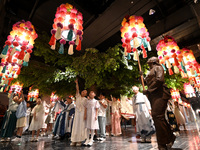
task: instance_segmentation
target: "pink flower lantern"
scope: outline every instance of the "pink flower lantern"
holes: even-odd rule
[[[20,73],[21,67],[24,66],[28,66],[29,59],[33,49],[34,41],[37,37],[38,36],[35,31],[34,27],[31,23],[30,21],[25,22],[24,20],[21,21],[14,24],[12,30],[7,38],[4,48],[1,54],[0,72],[0,76],[1,86],[8,86],[14,78],[17,78]]]
[[[164,39],[160,40],[156,48],[158,52],[157,52],[159,60],[163,67],[166,72],[165,64],[168,69],[169,74],[172,75],[173,73],[172,69],[171,69],[173,64],[174,68],[174,71],[175,73],[179,73],[179,66],[182,60],[182,56],[178,46],[176,42],[173,37],[169,36],[165,36]]]
[[[67,3],[66,4],[62,4],[58,7],[56,12],[54,21],[53,28],[51,31],[52,36],[50,41],[49,44],[51,45],[51,49],[54,50],[55,50],[56,41],[59,40],[60,40],[60,47],[59,52],[60,54],[64,54],[64,46],[66,43],[66,41],[69,41],[69,45],[68,54],[71,55],[73,54],[73,45],[77,45],[76,50],[80,51],[81,49],[81,43],[83,32],[83,25],[82,27],[83,22],[83,18],[81,13],[77,11],[78,10],[71,5]]]
[[[54,101],[58,100],[58,95],[55,94],[55,92],[52,92],[50,98],[50,102],[56,102]]]
[[[11,92],[18,93],[20,96],[21,92],[22,88],[23,88],[23,84],[21,84],[18,82],[15,83],[10,86],[10,88],[9,93],[13,93]]]
[[[184,92],[187,98],[196,97],[195,91],[193,86],[189,83],[184,83]]]
[[[123,42],[122,46],[124,47],[125,56],[127,56],[129,60],[131,58],[131,54],[134,53],[134,55],[133,59],[137,61],[138,57],[137,50],[142,50],[143,56],[143,58],[146,58],[147,56],[146,50],[151,50],[150,43],[149,45],[150,40],[149,33],[143,22],[143,18],[140,16],[136,16],[132,15],[134,16],[126,16],[123,20],[121,24],[122,24],[121,30],[122,44]]]
[[[35,101],[39,96],[39,89],[34,89],[36,90],[30,90],[28,94],[28,101]]]

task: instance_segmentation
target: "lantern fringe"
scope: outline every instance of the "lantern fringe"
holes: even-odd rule
[[[9,46],[8,45],[4,45],[6,46],[3,48],[2,54],[1,52],[2,55],[6,55],[8,51]]]
[[[55,32],[55,37],[57,40],[61,39],[61,27],[57,27],[56,34]]]
[[[1,87],[0,92],[3,92],[4,87]]]
[[[77,34],[76,39],[75,45],[78,45],[80,41],[79,42],[80,38],[79,40],[79,34],[78,36]]]
[[[12,55],[10,53],[7,59],[7,62],[12,63]]]
[[[25,55],[24,49],[23,51],[22,49],[18,56],[18,59],[23,60]]]
[[[73,44],[70,44],[68,51],[68,54],[71,55],[74,53],[73,50]]]
[[[15,53],[16,49],[16,47],[13,47],[12,51],[11,51],[10,55],[13,55]]]
[[[143,45],[141,47],[143,51],[143,58],[147,58],[147,54],[145,49]]]
[[[171,68],[172,67],[170,62],[168,61],[170,60],[166,60],[166,64],[167,68]]]
[[[151,47],[149,41],[148,44],[148,51],[151,51]]]
[[[187,74],[187,71],[184,65],[183,66],[183,61],[181,61],[181,67],[185,74],[186,72]]]
[[[61,44],[58,52],[60,54],[64,54],[64,46],[65,45]]]
[[[55,35],[53,33],[49,42],[49,46],[50,44],[51,46],[55,44],[56,40]]]
[[[192,75],[195,75],[194,69],[192,68],[190,68],[190,71]]]
[[[124,47],[124,55],[127,56],[127,47]]]
[[[0,72],[2,72],[3,68],[3,66],[0,66]]]
[[[24,57],[24,61],[27,62],[29,62],[30,54],[31,53],[26,53]]]
[[[198,77],[198,75],[196,71],[194,71],[195,73],[195,77]]]
[[[69,29],[71,30],[69,31],[67,37],[68,41],[72,41],[73,34],[73,30]]]
[[[166,68],[164,64],[161,64],[164,70],[165,72],[166,70]]]
[[[177,74],[179,73],[179,68],[176,66],[174,66],[174,73]]]
[[[16,73],[18,76],[20,74],[21,68],[19,67]]]
[[[168,68],[169,74],[169,75],[173,75],[173,72],[171,68]]]
[[[131,58],[131,56],[129,52],[127,55],[127,59],[130,60]]]
[[[81,49],[81,40],[79,38],[79,42],[76,48],[76,50],[80,51]]]
[[[52,48],[50,49],[55,50],[55,44],[50,47]]]
[[[137,52],[135,50],[133,59],[136,61],[138,60],[137,56]]]
[[[24,61],[23,64],[23,66],[28,66],[28,62]]]
[[[4,66],[2,72],[3,73],[5,73],[6,69],[6,66]]]

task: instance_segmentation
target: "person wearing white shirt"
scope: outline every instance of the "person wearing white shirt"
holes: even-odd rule
[[[105,97],[104,94],[100,94],[99,99],[100,99],[99,101],[100,107],[98,111],[98,115],[99,129],[97,133],[98,133],[99,138],[96,138],[100,141],[105,141],[106,135],[105,130],[106,132],[105,126],[106,128],[106,112],[107,104],[108,106],[106,99],[105,101]]]

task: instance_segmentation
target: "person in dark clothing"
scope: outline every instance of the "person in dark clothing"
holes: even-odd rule
[[[173,133],[168,123],[165,118],[165,111],[167,107],[168,100],[169,100],[171,96],[169,91],[167,87],[164,84],[164,71],[163,67],[159,64],[159,61],[157,57],[151,57],[147,62],[150,68],[149,74],[145,77],[145,82],[149,88],[142,93],[146,94],[150,102],[152,110],[152,116],[156,130],[156,134],[158,146],[159,150],[164,150],[171,149],[176,137]]]

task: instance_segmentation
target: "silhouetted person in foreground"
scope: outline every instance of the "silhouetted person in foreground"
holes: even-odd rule
[[[151,57],[147,62],[150,68],[150,73],[146,76],[145,81],[148,87],[148,89],[143,93],[147,95],[147,96],[150,102],[152,110],[152,115],[154,122],[154,123],[156,130],[156,134],[158,146],[159,150],[166,150],[171,148],[176,138],[171,129],[165,118],[165,111],[167,107],[167,103],[171,96],[169,91],[168,91],[166,86],[164,84],[164,71],[163,67],[159,64],[159,60],[155,57]]]

